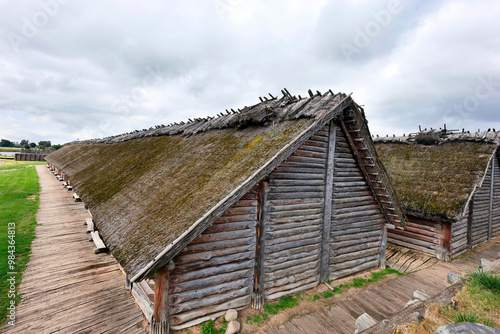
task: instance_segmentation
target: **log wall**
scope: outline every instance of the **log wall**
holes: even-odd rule
[[[334,161],[331,228],[329,271],[329,279],[336,279],[370,269],[375,268],[379,265],[380,257],[379,252],[381,245],[383,231],[382,227],[385,220],[365,180],[344,134],[341,129],[336,128],[336,144]]]
[[[451,237],[451,248],[450,246],[451,257],[454,258],[467,251],[468,248],[467,233],[469,215],[469,211],[467,210],[463,218],[460,220],[452,224]]]
[[[492,212],[492,237],[496,237],[496,236],[500,235],[500,160],[497,154],[495,163],[493,195]]]
[[[319,284],[320,279],[319,275],[322,229],[325,189],[326,166],[328,147],[328,127],[324,127],[320,132],[313,136],[282,164],[270,174],[267,198],[267,216],[263,226],[264,243],[263,282],[266,301],[271,300],[300,291],[309,289]]]
[[[257,191],[255,187],[237,202],[216,221],[173,259],[175,266],[174,270],[170,273],[170,281],[168,294],[170,309],[170,323],[174,327],[199,318],[220,315],[230,308],[241,309],[250,305],[253,288],[255,257],[257,210]]]
[[[477,188],[472,200],[473,204],[472,226],[471,235],[472,246],[475,246],[487,240],[488,238],[489,209],[490,197],[491,173],[492,169],[490,164],[483,182],[481,187]]]
[[[422,253],[437,257],[441,242],[442,230],[442,224],[439,222],[411,215],[407,215],[408,219],[407,225],[404,230],[396,229],[388,229],[388,241],[393,244],[416,250]]]

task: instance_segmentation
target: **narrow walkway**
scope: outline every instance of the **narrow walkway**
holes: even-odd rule
[[[23,277],[19,292],[22,296],[22,300],[16,311],[16,327],[7,325],[0,330],[1,333],[35,333],[39,334],[52,333],[146,333],[144,326],[144,317],[128,291],[124,290],[124,278],[115,260],[108,253],[94,254],[94,244],[88,241],[89,237],[83,224],[88,215],[81,202],[75,203],[72,197],[72,192],[67,191],[45,166],[37,165],[37,170],[41,187],[40,206],[37,216],[36,238],[32,244],[32,254]]]
[[[344,300],[318,311],[308,314],[293,317],[283,324],[278,326],[269,326],[260,330],[257,334],[298,334],[302,333],[313,334],[352,334],[355,330],[355,321],[362,313],[367,313],[377,321],[388,318],[403,309],[406,304],[412,297],[413,291],[422,290],[428,293],[431,297],[438,294],[448,287],[447,276],[450,271],[455,271],[464,273],[478,266],[481,258],[485,258],[491,261],[497,259],[500,255],[500,236],[480,246],[466,258],[454,260],[450,263],[437,262],[432,260],[424,264],[434,263],[430,266],[421,265],[423,269],[389,281],[384,284],[367,289]]]

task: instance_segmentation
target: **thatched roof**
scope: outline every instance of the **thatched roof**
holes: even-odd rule
[[[113,254],[133,280],[143,279],[160,266],[165,264],[179,251],[206,228],[240,197],[297,149],[299,145],[331,120],[342,114],[345,108],[354,103],[349,96],[329,92],[305,98],[292,97],[287,91],[281,99],[274,98],[236,112],[230,112],[215,118],[199,119],[185,123],[97,140],[70,143],[47,157],[47,161],[59,168],[69,177],[75,190],[89,207],[102,237]]]
[[[449,219],[453,220],[461,218],[468,200],[476,185],[480,186],[492,156],[498,145],[499,132],[488,131],[477,133],[447,133],[443,130],[422,131],[416,135],[401,137],[382,137],[374,140],[378,155],[385,166],[395,188],[402,205],[406,212],[424,216]]]

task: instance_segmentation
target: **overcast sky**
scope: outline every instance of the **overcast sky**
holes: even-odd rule
[[[16,141],[27,138],[32,141],[47,140],[58,143],[111,135],[200,116],[214,115],[228,108],[238,108],[259,103],[258,97],[271,93],[276,96],[284,86],[293,94],[307,96],[307,89],[351,93],[358,104],[364,105],[372,134],[382,135],[415,132],[418,126],[440,128],[445,122],[449,128],[476,130],[491,128],[500,129],[500,0],[473,1],[361,0],[354,1],[294,0],[281,1],[237,0],[146,1],[102,0],[0,0],[0,137]]]

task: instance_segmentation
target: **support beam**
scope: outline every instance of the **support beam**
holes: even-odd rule
[[[467,247],[468,249],[472,249],[472,230],[473,216],[473,212],[474,208],[473,205],[474,201],[472,199],[469,203],[469,210],[467,222]]]
[[[437,248],[437,258],[441,260],[446,262],[451,261],[451,229],[452,227],[450,222],[443,222],[441,225],[441,235],[440,246],[438,250]]]
[[[324,202],[324,207],[321,251],[320,278],[321,282],[328,280],[329,274],[330,243],[331,219],[333,201],[332,203],[333,189],[333,180],[335,157],[336,136],[338,127],[337,127],[332,120],[329,127],[329,136],[326,174],[325,181],[326,179]]]
[[[258,188],[257,201],[258,201],[257,208],[257,213],[256,238],[257,239],[256,246],[255,260],[254,277],[254,287],[252,297],[252,308],[257,309],[262,309],[265,303],[263,275],[264,249],[265,242],[264,237],[264,229],[266,225],[268,209],[267,207],[268,203],[267,197],[268,193],[268,179],[260,181]]]
[[[168,297],[169,275],[169,270],[165,267],[160,267],[156,272],[155,284],[154,299],[153,314],[152,318],[150,322],[150,334],[165,334],[169,333],[169,328],[168,319],[169,315],[168,308]]]
[[[382,235],[379,253],[379,268],[384,269],[386,268],[386,257],[387,237],[387,227],[388,226],[384,225],[382,231]]]
[[[490,185],[489,206],[488,227],[488,240],[490,240],[492,236],[492,217],[493,205],[494,185],[494,179],[496,164],[495,166],[496,155],[495,153],[491,161],[491,178]]]

